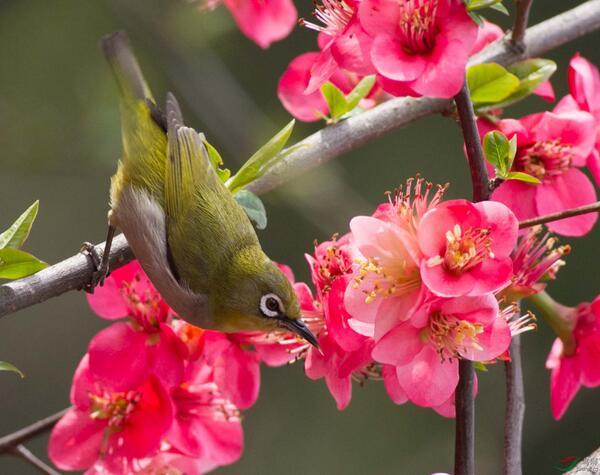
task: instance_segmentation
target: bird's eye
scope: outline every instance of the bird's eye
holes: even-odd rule
[[[276,317],[283,313],[283,306],[281,300],[276,294],[270,293],[261,297],[260,306],[260,312],[266,317]]]

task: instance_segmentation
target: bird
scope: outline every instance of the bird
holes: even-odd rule
[[[220,180],[209,158],[202,134],[184,124],[180,107],[173,93],[168,93],[164,114],[158,106],[144,78],[125,31],[118,31],[102,37],[101,46],[105,57],[115,77],[119,91],[123,150],[116,172],[111,179],[107,240],[101,259],[97,256],[97,266],[89,290],[102,283],[108,272],[110,246],[117,228],[122,230],[137,260],[163,298],[183,320],[198,327],[225,332],[288,330],[318,348],[318,341],[303,321],[299,304],[292,285],[282,271],[264,252],[251,222],[230,191]]]

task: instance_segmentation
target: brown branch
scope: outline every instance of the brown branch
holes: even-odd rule
[[[525,37],[530,11],[533,1],[534,0],[516,0],[516,12],[514,24],[511,37],[511,44],[523,53],[525,50]]]
[[[504,427],[504,456],[503,475],[522,475],[522,436],[525,408],[524,382],[523,379],[521,355],[520,335],[516,335],[512,339],[510,346],[510,361],[505,362],[506,386],[506,403]]]
[[[567,218],[595,212],[600,212],[600,201],[594,203],[571,209],[525,220],[519,222],[519,228],[521,229],[543,224]]]
[[[456,417],[455,444],[455,475],[474,475],[475,416],[474,391],[474,370],[472,362],[468,360],[459,360],[459,381],[455,395]],[[488,184],[489,180],[476,122],[476,118],[466,82],[460,92],[454,97],[466,149],[472,185],[473,201],[477,202],[489,199],[490,192]]]
[[[422,117],[450,110],[451,101],[426,98],[419,99],[398,98],[386,102],[366,112],[320,131],[299,142],[300,146],[275,165],[265,175],[248,186],[249,191],[261,194],[284,184],[298,175],[331,159],[356,148],[396,128],[405,126]],[[29,277],[0,285],[0,317],[39,303],[68,291],[81,288],[92,279],[93,267],[85,256],[79,254]],[[528,55],[536,56],[600,28],[600,0],[591,0],[528,29],[526,41]],[[502,64],[509,64],[523,57],[517,53],[504,41],[497,41],[470,60],[470,64],[493,61]],[[116,236],[111,253],[111,270],[133,259],[123,236]],[[103,250],[103,244],[97,246],[99,252]]]
[[[49,475],[60,475],[60,473],[40,459],[23,445],[18,445],[12,449],[11,453],[23,459],[32,465],[36,468],[42,473]]]
[[[19,445],[35,437],[52,428],[54,425],[70,408],[66,408],[56,413],[29,425],[10,434],[0,438],[0,454],[12,451]]]

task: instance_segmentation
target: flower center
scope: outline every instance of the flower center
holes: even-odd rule
[[[435,44],[435,38],[438,31],[436,17],[438,5],[438,0],[400,0],[400,17],[399,26],[401,43],[406,53],[412,55],[425,54],[430,52],[433,48]]]
[[[324,292],[328,292],[332,284],[336,277],[342,276],[352,272],[352,262],[349,254],[337,246],[334,238],[333,242],[323,251],[316,250],[315,255],[316,260],[314,264],[314,268],[317,282],[315,282],[318,288]]]
[[[100,420],[107,420],[109,428],[116,432],[121,430],[128,417],[135,409],[141,397],[141,393],[137,391],[129,391],[127,392],[121,392],[111,393],[105,392],[101,394],[90,394],[91,405],[90,412],[90,418]]]
[[[299,21],[300,25],[316,31],[325,33],[331,36],[335,36],[343,33],[346,27],[354,14],[355,9],[343,0],[322,0],[322,4],[315,3],[315,9],[312,14],[322,25],[306,21],[302,17]]]
[[[131,317],[146,331],[152,331],[157,329],[160,322],[164,320],[168,312],[167,307],[160,295],[149,283],[142,282],[142,276],[137,272],[131,282],[124,282],[120,292],[127,303],[131,313]]]
[[[462,274],[481,262],[486,259],[494,257],[491,247],[492,242],[489,236],[489,229],[481,228],[469,228],[463,233],[460,225],[456,224],[453,229],[446,232],[446,248],[444,256],[435,256],[429,259],[427,263],[431,267],[442,264],[447,271],[456,275]]]
[[[518,170],[529,174],[541,180],[558,176],[571,167],[572,159],[571,146],[562,144],[559,140],[548,140],[533,144],[523,150],[515,160],[514,167]]]
[[[358,275],[354,278],[353,287],[358,288],[368,276],[373,278],[372,286],[362,290],[365,294],[365,303],[369,304],[379,297],[383,298],[403,296],[416,289],[420,284],[420,276],[417,268],[413,266],[409,266],[408,262],[404,261],[399,262],[393,267],[388,266],[385,270],[378,262],[376,258],[369,258],[368,260],[359,262]]]
[[[478,335],[484,331],[483,325],[459,319],[452,315],[445,315],[440,313],[436,313],[430,316],[430,323],[424,334],[435,347],[443,359],[447,358],[460,357],[460,353],[465,351],[468,347],[478,350],[482,349],[478,342]]]

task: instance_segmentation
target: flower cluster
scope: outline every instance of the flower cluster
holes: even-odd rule
[[[486,22],[479,28],[468,16],[464,2],[459,0],[323,0],[314,11],[315,23],[301,20],[301,24],[318,32],[318,52],[304,53],[293,60],[280,79],[278,93],[284,107],[297,118],[304,121],[315,121],[328,113],[327,105],[319,89],[326,82],[331,82],[346,94],[365,76],[376,75],[377,81],[369,96],[360,103],[361,107],[368,108],[391,96],[423,96],[449,98],[457,94],[464,82],[464,72],[468,58],[504,34],[497,25]]]
[[[194,327],[177,318],[158,293],[136,261],[113,272],[103,286],[87,299],[91,307],[102,318],[118,321],[96,335],[76,370],[71,391],[72,408],[55,426],[50,440],[49,456],[58,467],[65,470],[86,470],[88,474],[113,473],[172,473],[201,474],[217,466],[232,463],[240,457],[243,447],[243,437],[240,411],[253,405],[257,398],[260,384],[260,361],[273,366],[284,364],[295,358],[294,354],[279,344],[278,340],[296,341],[290,335],[242,333],[227,335]]]

